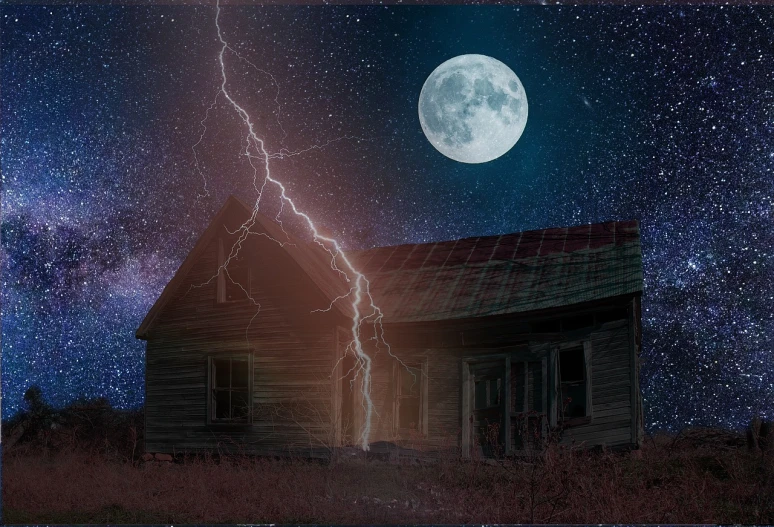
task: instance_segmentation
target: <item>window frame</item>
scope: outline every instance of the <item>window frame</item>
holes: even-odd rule
[[[517,408],[518,397],[515,396],[515,391],[511,389],[514,405],[508,400],[510,423],[519,423],[523,420],[527,421],[526,426],[530,427],[530,422],[536,422],[543,440],[547,437],[549,421],[550,403],[550,389],[548,385],[548,356],[543,352],[533,356],[515,353],[510,358],[510,383],[515,382],[517,373],[522,377],[521,386],[521,407]],[[535,407],[534,391],[532,391],[533,397],[533,408],[529,408],[530,386],[530,366],[533,362],[540,366],[535,376],[539,376],[541,389],[539,394],[540,408]],[[521,448],[514,448],[516,439],[519,435],[517,429],[510,435],[506,451],[506,455],[528,450],[532,447],[524,443]],[[534,390],[534,380],[532,386]]]
[[[229,300],[226,298],[227,290],[227,269],[223,267],[226,259],[225,256],[224,239],[222,236],[218,238],[217,270],[216,289],[216,304],[233,304],[247,301],[249,297],[240,298]],[[243,285],[249,294],[251,290],[252,274],[252,270],[248,260],[247,254],[244,254],[245,263],[247,272],[247,284]],[[247,251],[244,247],[239,251]]]
[[[493,403],[492,399],[494,395],[492,391],[492,381],[495,379],[487,379],[480,381],[473,381],[474,387],[474,400],[472,409],[475,411],[502,407],[504,400],[503,394],[504,392],[504,377],[497,379],[498,383],[497,382],[496,394],[497,400]],[[485,391],[484,395],[486,406],[480,407],[476,407],[476,397],[478,394],[476,390],[476,386],[480,382],[485,383]]]
[[[524,353],[526,349],[520,346],[516,348],[507,348],[500,351],[490,350],[494,353],[484,353],[463,356],[461,363],[461,416],[462,420],[461,427],[461,453],[463,458],[470,458],[474,443],[473,415],[475,411],[475,387],[474,382],[475,376],[471,369],[482,363],[496,363],[502,361],[504,380],[503,391],[501,395],[504,405],[503,412],[505,447],[505,455],[511,455],[511,413],[510,409],[511,389],[511,359],[515,354]]]
[[[428,378],[427,374],[428,370],[428,362],[426,358],[416,360],[411,360],[403,361],[403,365],[397,360],[393,362],[393,370],[392,383],[394,388],[393,393],[393,432],[399,436],[404,437],[409,435],[418,433],[425,437],[428,435]],[[400,428],[400,402],[401,398],[409,398],[401,394],[402,386],[401,371],[405,372],[405,367],[418,368],[420,372],[418,381],[419,383],[418,395],[419,403],[419,421],[416,428]]]
[[[563,427],[570,427],[588,424],[593,421],[592,380],[592,347],[590,339],[583,339],[560,344],[556,349],[556,359],[554,377],[557,390],[556,396],[557,400],[556,413],[557,411],[557,424]],[[560,361],[561,352],[570,349],[576,348],[582,346],[584,358],[585,376],[584,381],[585,385],[585,415],[576,417],[564,417],[563,412],[562,383]]]
[[[229,353],[215,353],[207,355],[207,364],[206,425],[229,426],[248,426],[253,424],[253,381],[254,377],[253,368],[253,354],[248,352],[233,352]],[[227,419],[214,417],[216,406],[213,401],[214,387],[213,371],[214,361],[221,359],[233,359],[246,360],[248,369],[247,388],[247,399],[249,402],[249,408],[245,418],[236,419],[230,418]],[[232,374],[230,371],[228,392],[240,391],[242,390],[234,390],[232,383]],[[230,411],[232,406],[230,400]]]

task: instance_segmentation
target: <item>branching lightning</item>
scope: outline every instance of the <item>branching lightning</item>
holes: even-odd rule
[[[259,311],[250,319],[250,325],[260,311],[260,304],[253,299],[247,289],[233,280],[228,272],[229,262],[238,255],[242,245],[249,235],[262,235],[283,246],[289,243],[277,240],[265,233],[250,231],[256,222],[261,201],[268,186],[274,186],[279,193],[279,210],[275,219],[286,234],[280,218],[286,207],[306,224],[313,236],[313,241],[330,255],[331,269],[338,273],[350,286],[349,292],[334,299],[326,309],[317,309],[312,312],[322,312],[331,310],[337,302],[349,301],[352,311],[351,340],[346,347],[345,355],[351,353],[355,358],[355,364],[350,372],[356,374],[350,384],[354,390],[354,379],[360,377],[364,418],[358,441],[363,450],[368,450],[373,417],[376,413],[371,395],[371,374],[373,358],[364,350],[364,342],[374,341],[377,354],[381,347],[402,364],[399,358],[393,355],[384,337],[383,314],[371,296],[369,280],[358,271],[334,238],[322,235],[309,215],[299,209],[289,196],[283,183],[271,175],[270,160],[300,155],[314,149],[321,149],[337,141],[345,139],[360,139],[352,136],[341,137],[294,152],[284,148],[277,152],[268,152],[264,141],[255,130],[254,123],[246,110],[234,99],[229,91],[225,56],[228,51],[258,71],[270,77],[277,90],[275,101],[279,109],[279,85],[272,75],[241,56],[228,44],[222,33],[220,23],[220,5],[219,0],[216,4],[215,26],[221,47],[218,55],[221,77],[220,88],[201,123],[203,129],[199,140],[193,147],[196,171],[205,179],[205,194],[209,194],[204,175],[200,168],[196,149],[203,140],[206,130],[206,122],[210,112],[222,96],[239,117],[246,129],[244,148],[241,154],[245,156],[253,170],[253,186],[258,194],[250,217],[232,233],[238,235],[228,254],[208,283],[224,272],[224,278],[238,285]],[[368,325],[373,326],[373,335],[366,338],[364,328]]]

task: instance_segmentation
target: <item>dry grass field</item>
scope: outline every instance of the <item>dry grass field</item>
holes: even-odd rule
[[[743,445],[703,440],[713,432],[695,432],[676,437],[664,435],[648,438],[643,449],[633,453],[592,452],[549,445],[541,459],[530,463],[485,462],[481,460],[462,462],[450,455],[433,463],[419,463],[406,459],[390,462],[358,458],[334,463],[293,459],[258,459],[245,456],[181,457],[172,462],[141,462],[131,431],[123,448],[111,447],[110,438],[85,445],[20,444],[3,454],[3,484],[4,522],[8,524],[155,523],[334,523],[338,524],[487,523],[697,523],[774,524],[774,456],[748,451]]]
[[[28,411],[3,424],[2,480],[3,522],[7,524],[45,524],[318,523],[329,524],[600,523],[614,524],[677,523],[774,524],[774,451],[746,448],[743,435],[712,429],[685,430],[679,434],[648,437],[642,449],[634,452],[589,451],[580,445],[569,448],[550,443],[531,461],[487,460],[479,458],[463,461],[453,449],[431,462],[409,457],[393,457],[390,462],[362,455],[342,456],[335,462],[294,458],[270,459],[239,455],[177,456],[174,461],[143,461],[143,446],[142,413],[114,411],[105,400],[79,402],[57,411],[44,404],[38,390],[28,390]]]

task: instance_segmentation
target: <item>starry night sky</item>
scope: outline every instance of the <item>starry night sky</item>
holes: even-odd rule
[[[271,152],[317,149],[272,161],[273,174],[285,183],[297,204],[350,248],[431,241],[630,218],[641,220],[644,267],[642,385],[648,430],[696,425],[741,426],[753,413],[774,416],[774,10],[766,7],[589,7],[497,6],[226,7],[220,21],[225,39],[245,60],[226,55],[230,90],[253,117]],[[142,405],[144,344],[133,332],[222,202],[233,192],[251,203],[255,197],[238,117],[219,98],[209,111],[220,85],[214,7],[51,7],[0,6],[0,160],[2,171],[2,415],[5,419],[23,408],[22,393],[36,383],[50,402],[61,406],[80,396],[105,396],[118,408]],[[489,55],[507,64],[522,80],[529,103],[529,119],[522,138],[509,153],[490,163],[469,166],[445,158],[424,137],[417,116],[417,101],[424,79],[443,61],[466,52]]]

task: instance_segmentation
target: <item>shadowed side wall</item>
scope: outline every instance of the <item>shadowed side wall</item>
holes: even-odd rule
[[[235,444],[254,452],[279,453],[325,449],[331,444],[331,374],[335,336],[331,313],[309,314],[312,310],[329,304],[278,245],[260,236],[252,236],[243,244],[251,266],[250,291],[257,306],[247,299],[225,303],[216,303],[217,279],[201,287],[189,288],[193,284],[204,284],[215,274],[218,264],[218,242],[215,238],[198,259],[148,335],[146,362],[146,451],[168,453],[221,447]],[[208,424],[208,356],[252,354],[252,424]]]
[[[591,342],[591,387],[592,418],[589,423],[565,427],[561,441],[565,443],[584,443],[588,446],[604,445],[609,446],[629,445],[637,442],[640,433],[636,428],[641,421],[637,369],[632,367],[635,356],[633,321],[622,318],[577,332],[567,339],[533,341],[529,334],[504,339],[495,346],[473,348],[450,344],[444,347],[436,345],[392,348],[392,353],[407,363],[420,364],[426,362],[427,378],[427,433],[396,434],[393,418],[396,382],[394,376],[396,360],[382,350],[374,360],[372,395],[378,415],[374,422],[372,441],[392,441],[407,447],[434,450],[460,446],[462,426],[462,360],[473,359],[477,356],[509,352],[513,360],[520,360],[518,349],[539,353],[542,349],[545,356],[562,341],[578,342],[587,341]],[[548,370],[549,380],[556,374],[549,362]],[[547,395],[550,404],[553,396],[549,391]]]
[[[632,386],[637,380],[632,378],[631,364],[634,354],[630,335],[633,330],[625,319],[607,324],[590,335],[592,354],[592,419],[590,423],[566,429],[562,437],[562,443],[579,443],[584,442],[589,446],[599,445],[614,446],[632,443]]]

